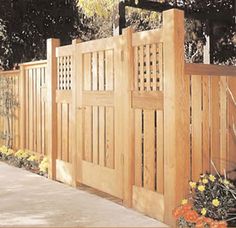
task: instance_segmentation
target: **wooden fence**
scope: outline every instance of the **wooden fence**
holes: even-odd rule
[[[71,45],[60,47],[60,40],[52,39],[48,40],[47,61],[42,61],[22,64],[19,74],[20,110],[20,146],[50,156],[50,177],[75,186],[79,183],[87,185],[110,194],[123,200],[124,205],[134,208],[169,224],[173,224],[172,211],[188,191],[188,181],[197,179],[200,173],[207,171],[215,172],[210,164],[212,160],[219,171],[232,170],[236,165],[236,141],[233,131],[233,123],[236,119],[236,108],[229,94],[230,90],[236,97],[236,67],[188,64],[184,64],[184,14],[178,10],[170,10],[163,13],[163,29],[133,33],[130,28],[126,29],[121,36],[86,42],[73,41]]]

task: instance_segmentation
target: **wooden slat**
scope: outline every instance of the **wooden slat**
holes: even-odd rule
[[[147,189],[155,191],[155,128],[154,115],[154,111],[145,110],[144,113],[144,187]]]
[[[150,44],[161,42],[162,42],[162,30],[160,29],[154,29],[154,30],[138,32],[139,33],[133,33],[132,36],[132,45],[135,46],[141,45]]]
[[[98,106],[94,106],[92,107],[93,111],[93,121],[92,128],[93,126],[92,133],[92,140],[93,138],[92,147],[93,159],[93,163],[98,164],[99,157],[98,150],[98,112]],[[92,81],[93,91],[97,91],[98,89],[98,57],[97,52],[93,52],[92,57]]]
[[[155,111],[157,112],[156,116],[157,120],[156,135],[157,153],[157,171],[156,178],[157,188],[157,192],[163,194],[164,192],[164,126],[163,128],[164,122],[163,115],[163,111]]]
[[[233,101],[229,93],[230,92],[227,93],[228,99],[228,143],[228,153],[227,164],[229,169],[231,170],[235,169],[236,159],[235,153],[236,149],[236,136],[234,132],[233,124],[234,124],[236,128],[236,106]],[[228,77],[228,84],[229,88],[232,93],[234,97],[235,100],[236,98],[236,78],[234,77]],[[229,175],[230,178],[235,179],[236,177],[236,173],[234,172]]]
[[[72,102],[72,94],[71,90],[57,90],[56,93],[56,102],[58,103],[71,104]]]
[[[100,106],[98,112],[99,110],[99,133],[98,131],[99,137],[99,159],[99,165],[104,166],[105,166],[105,108],[99,104],[98,105]],[[104,56],[104,52],[102,51],[100,52],[99,53],[99,91],[104,91],[105,87],[105,75]]]
[[[192,178],[195,182],[196,181],[198,180],[199,176],[202,172],[203,165],[202,162],[203,161],[202,154],[202,115],[201,111],[202,103],[201,104],[202,99],[201,95],[202,83],[202,77],[197,76],[193,75],[191,80],[192,86],[191,84],[192,92],[192,143]]]
[[[163,76],[163,43],[159,43],[159,53],[158,58],[160,59],[158,59],[159,75],[159,90],[162,91],[163,89],[163,81],[164,83]]]
[[[143,91],[144,89],[144,50],[143,46],[139,46],[139,56],[140,70],[140,74],[139,76],[140,82],[139,81],[140,91]]]
[[[227,85],[227,78],[225,77],[221,77],[220,80],[220,169],[221,173],[224,173],[226,171],[227,155],[227,91],[226,93]]]
[[[141,109],[158,110],[163,110],[163,93],[159,91],[153,92],[139,92],[135,91],[133,92],[132,93],[132,107],[134,108]]]
[[[151,90],[151,84],[150,79],[151,79],[150,75],[151,77],[150,72],[150,45],[146,45],[145,52],[145,60],[144,60],[146,64],[146,74],[145,76],[146,80],[145,87],[146,85],[146,90],[149,91]]]
[[[83,148],[84,154],[84,158],[83,158],[85,161],[92,162],[92,108],[90,107],[86,107],[84,113],[85,111],[84,118],[84,150]]]
[[[37,151],[37,117],[38,113],[36,112],[38,112],[37,107],[37,69],[33,69],[33,88],[34,92],[33,90],[34,97],[33,102],[34,108],[33,127],[33,141],[34,139],[33,146],[33,151]]]
[[[42,116],[41,109],[41,92],[40,83],[42,71],[41,70],[43,69],[39,68],[37,71],[37,87],[36,85],[37,89],[37,151],[38,153],[42,153],[42,149],[41,148],[42,144],[41,137],[41,120]]]
[[[156,91],[157,89],[157,64],[156,66],[157,58],[157,53],[156,55],[157,50],[157,46],[156,44],[152,44],[151,46],[151,50],[152,56],[151,55],[150,60],[152,63],[152,81],[153,79],[152,86],[153,90]]]
[[[84,59],[83,63],[84,67],[83,69],[84,73],[83,71],[84,85],[84,90],[86,90],[90,91],[92,87],[91,88],[92,83],[91,82],[92,78],[91,65],[91,54],[89,53],[83,55]]]
[[[68,104],[62,104],[62,160],[66,162],[68,162],[68,113],[69,115],[68,108]]]
[[[236,76],[236,67],[234,66],[224,66],[205,64],[200,64],[189,63],[185,64],[185,74],[200,75],[209,75],[210,77],[215,76],[223,76],[221,75],[228,76]]]
[[[32,108],[33,110],[33,104],[34,106],[33,101],[33,75],[32,70],[29,70],[29,131],[28,135],[29,139],[29,145],[28,149],[31,150],[33,150],[33,113],[34,115]]]
[[[62,115],[62,104],[58,103],[60,104],[57,104],[57,124],[58,128],[57,135],[57,159],[62,160],[62,120],[63,122]]]
[[[73,147],[75,134],[74,132],[75,122],[73,120],[73,106],[72,108],[73,104],[69,104],[69,105],[68,109],[69,108],[68,112],[69,110],[68,123],[68,162],[71,163],[72,163],[72,159]]]
[[[106,140],[105,144],[106,148],[106,155],[105,159],[106,167],[110,168],[114,168],[114,117],[113,108],[107,107],[106,108]]]
[[[164,220],[164,212],[165,214],[164,207],[164,196],[161,194],[142,188],[135,186],[133,186],[133,207],[139,211],[159,220],[162,221]]]
[[[142,110],[138,109],[136,109],[135,112],[135,145],[134,143],[135,149],[135,185],[139,187],[142,187],[142,175],[143,171],[142,162],[142,125]]]
[[[135,90],[138,90],[139,81],[138,83],[139,77],[139,60],[138,51],[138,47],[134,47],[134,82],[133,82]]]
[[[219,81],[220,83],[220,77],[216,76],[211,78],[211,115],[210,113],[211,121],[211,158],[213,161],[217,169],[220,170],[220,95],[219,90],[220,86]],[[212,166],[211,165],[212,171],[213,172],[215,172]]]
[[[210,172],[210,165],[211,167],[210,160],[210,133],[209,114],[210,102],[209,98],[210,86],[210,78],[207,76],[202,76],[202,100],[203,104],[202,105],[203,109],[202,114],[202,141],[203,161],[203,172]]]
[[[114,61],[113,50],[107,50],[105,53],[105,60],[106,66],[105,64],[105,69],[106,73],[105,71],[106,79],[105,77],[106,84],[106,88],[107,92],[109,90],[113,90],[114,78]]]

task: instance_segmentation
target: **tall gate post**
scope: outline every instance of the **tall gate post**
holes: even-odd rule
[[[180,200],[184,197],[189,178],[189,170],[190,132],[189,126],[190,122],[189,94],[189,77],[185,77],[184,72],[184,12],[180,10],[173,9],[163,12],[164,62],[164,184],[165,212],[164,221],[168,224],[174,227],[175,223],[172,214],[172,210],[179,204]]]
[[[123,94],[122,92],[123,102],[123,141],[124,148],[123,152],[124,154],[123,173],[124,193],[123,195],[124,205],[128,207],[132,207],[132,189],[134,182],[134,138],[133,115],[134,117],[132,106],[132,98],[131,96],[132,90],[134,63],[133,57],[132,38],[132,32],[133,32],[131,27],[123,30],[124,44],[124,52],[122,56],[123,63],[122,86]]]
[[[56,165],[57,143],[57,111],[56,100],[57,78],[57,66],[56,51],[56,47],[60,47],[60,40],[58,39],[48,39],[47,42],[47,82],[46,80],[47,88],[47,120],[46,118],[47,124],[47,151],[49,159],[49,168],[48,172],[49,174],[49,178],[54,179],[56,178]]]

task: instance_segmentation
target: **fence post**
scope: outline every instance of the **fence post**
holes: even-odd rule
[[[47,152],[49,159],[49,178],[54,179],[56,178],[56,164],[57,144],[57,112],[56,99],[57,77],[57,70],[56,51],[56,47],[60,46],[60,40],[56,39],[48,39],[47,42],[47,81],[46,79],[47,87],[47,141]]]
[[[124,44],[124,52],[122,57],[123,63],[122,83],[122,87],[123,111],[123,133],[124,131],[123,139],[123,143],[124,147],[123,151],[124,155],[124,164],[123,171],[124,169],[123,177],[124,191],[123,200],[125,206],[130,207],[132,206],[132,189],[134,182],[134,141],[133,112],[131,102],[131,97],[133,78],[133,70],[134,64],[133,60],[132,37],[133,32],[131,27],[123,30]]]
[[[164,12],[163,14],[164,60],[164,176],[165,174],[164,183],[165,212],[164,221],[168,224],[174,227],[175,222],[172,216],[172,211],[179,203],[181,199],[185,196],[186,190],[188,188],[190,157],[190,113],[189,102],[190,98],[189,87],[189,78],[184,75],[184,12],[180,10],[172,9]]]
[[[72,107],[71,112],[72,110],[72,119],[70,119],[73,132],[72,135],[73,136],[72,141],[72,185],[73,187],[77,187],[78,172],[81,170],[81,167],[78,167],[78,158],[77,154],[79,150],[77,150],[77,126],[78,122],[77,115],[77,94],[80,87],[82,92],[82,81],[80,81],[80,78],[76,78],[81,76],[82,75],[78,75],[78,65],[82,63],[81,62],[78,58],[77,48],[77,44],[81,42],[81,40],[79,39],[74,39],[72,42],[73,47],[72,62]],[[81,97],[78,99],[82,99],[82,95]]]
[[[20,112],[20,120],[19,126],[20,144],[20,148],[15,148],[18,149],[25,149],[25,72],[24,65],[20,65],[19,83],[19,94]]]

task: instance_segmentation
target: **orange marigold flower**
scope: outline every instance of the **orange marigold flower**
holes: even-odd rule
[[[182,208],[184,213],[192,209],[192,206],[188,203],[182,206]]]
[[[203,222],[197,222],[195,226],[197,228],[204,228],[205,226]]]
[[[184,215],[184,219],[188,222],[195,223],[197,220],[199,216],[197,212],[193,210],[191,210],[187,211]]]
[[[200,216],[200,218],[199,216],[196,222],[198,223],[202,223],[205,222],[205,217],[204,216]]]
[[[218,227],[218,222],[213,220],[210,224],[210,228],[218,228],[219,226]]]
[[[183,216],[184,212],[182,206],[178,207],[173,210],[173,215],[175,218],[176,219],[181,218],[179,217]]]
[[[218,224],[218,228],[227,228],[227,222],[223,221],[219,221]]]
[[[205,217],[204,218],[204,222],[208,224],[211,224],[213,221],[211,218]]]

